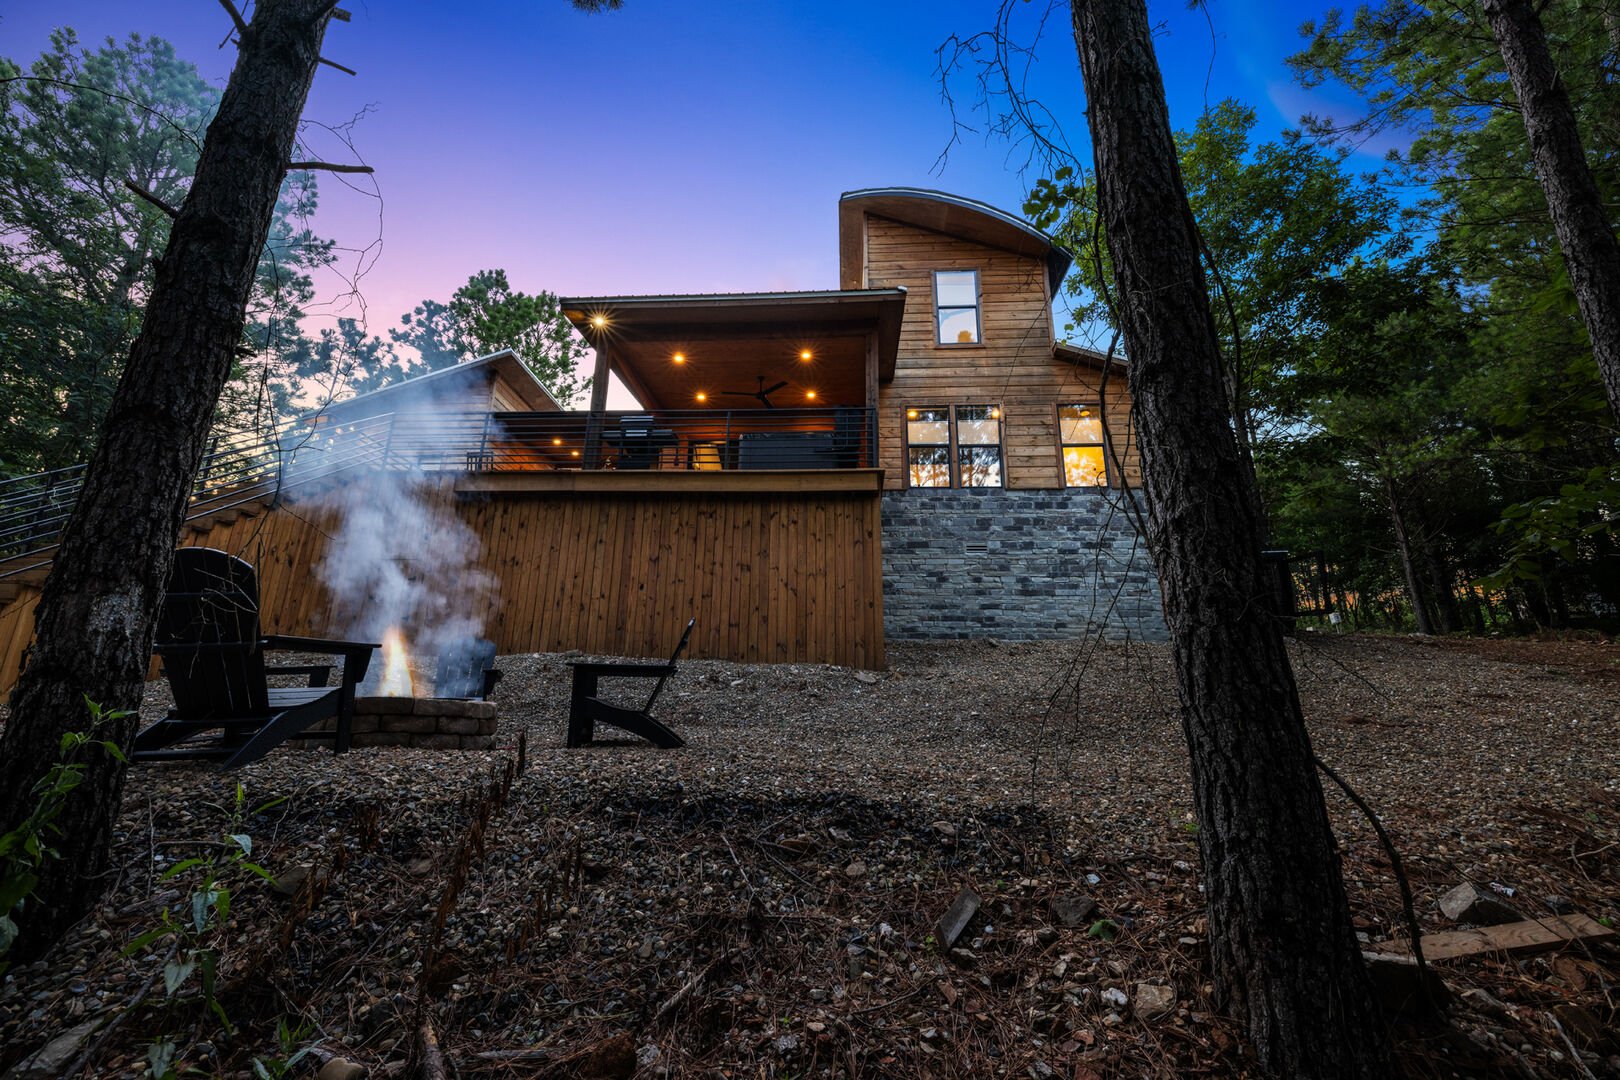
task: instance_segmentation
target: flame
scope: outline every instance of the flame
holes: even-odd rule
[[[403,632],[397,627],[391,627],[384,634],[382,644],[382,657],[383,667],[377,688],[377,695],[387,697],[414,697],[414,690],[407,649]]]

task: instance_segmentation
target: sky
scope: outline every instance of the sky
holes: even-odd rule
[[[358,268],[362,299],[321,312],[363,317],[379,333],[422,298],[446,298],[476,270],[504,267],[514,289],[571,296],[837,288],[836,206],[841,192],[880,185],[944,189],[1017,212],[1038,171],[1027,171],[1025,151],[987,133],[983,116],[967,114],[977,93],[970,73],[950,86],[968,130],[952,146],[952,112],[941,97],[938,48],[953,36],[964,39],[991,26],[995,0],[890,0],[883,2],[627,0],[623,10],[587,16],[563,0],[428,2],[424,0],[342,0],[353,21],[330,25],[323,53],[359,74],[320,68],[305,120],[351,127],[354,152],[313,123],[305,134],[316,155],[374,166],[376,185],[321,176],[321,205],[311,225],[346,250],[342,274],[316,284],[328,299],[344,295]],[[1206,105],[1233,96],[1257,109],[1262,139],[1295,125],[1301,112],[1344,112],[1352,102],[1297,87],[1283,61],[1301,46],[1297,28],[1328,4],[1211,0],[1204,12],[1189,11],[1184,0],[1149,0],[1174,125],[1189,128]],[[212,82],[223,87],[234,58],[227,15],[215,0],[0,0],[0,53],[26,66],[45,47],[52,27],[72,26],[87,45],[134,32],[165,37]],[[1080,78],[1065,5],[1058,5],[1035,44],[1027,75],[1029,89],[1054,115],[1075,151],[1089,163]],[[1017,4],[1016,36],[1033,41],[1044,0]],[[1375,146],[1354,163],[1373,169]]]

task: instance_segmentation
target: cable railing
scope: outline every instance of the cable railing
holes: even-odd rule
[[[313,483],[350,469],[385,463],[392,413],[325,428],[299,422],[259,438],[248,432],[222,432],[214,438],[195,479],[188,518],[226,510]],[[21,557],[43,553],[56,543],[83,488],[87,466],[81,465],[0,481],[0,558],[12,564]],[[28,568],[9,564],[4,571],[12,573]]]
[[[214,439],[195,480],[188,520],[303,490],[351,471],[363,469],[451,471],[658,470],[819,470],[875,467],[877,442],[874,410],[837,405],[825,408],[646,410],[603,412],[494,412],[472,409],[387,413],[351,421],[330,413],[261,436],[242,432],[221,433]],[[42,555],[55,545],[84,485],[85,465],[0,481],[0,578],[45,564],[47,557],[31,562],[25,556]]]

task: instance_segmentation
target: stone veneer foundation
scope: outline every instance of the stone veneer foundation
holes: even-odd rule
[[[1109,639],[1166,640],[1157,581],[1145,543],[1137,537],[1124,495],[1116,491],[979,489],[911,489],[883,494],[882,523],[885,635],[892,640],[987,638],[1022,640],[1079,638],[1100,627]]]
[[[494,749],[498,719],[495,702],[474,700],[401,697],[357,697],[351,730],[353,747],[397,746],[427,749]],[[334,730],[335,720],[318,725],[314,730]]]

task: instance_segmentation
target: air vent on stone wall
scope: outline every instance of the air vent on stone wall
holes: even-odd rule
[[[964,553],[969,554],[986,554],[989,550],[987,542],[981,541],[968,541],[963,544]]]

